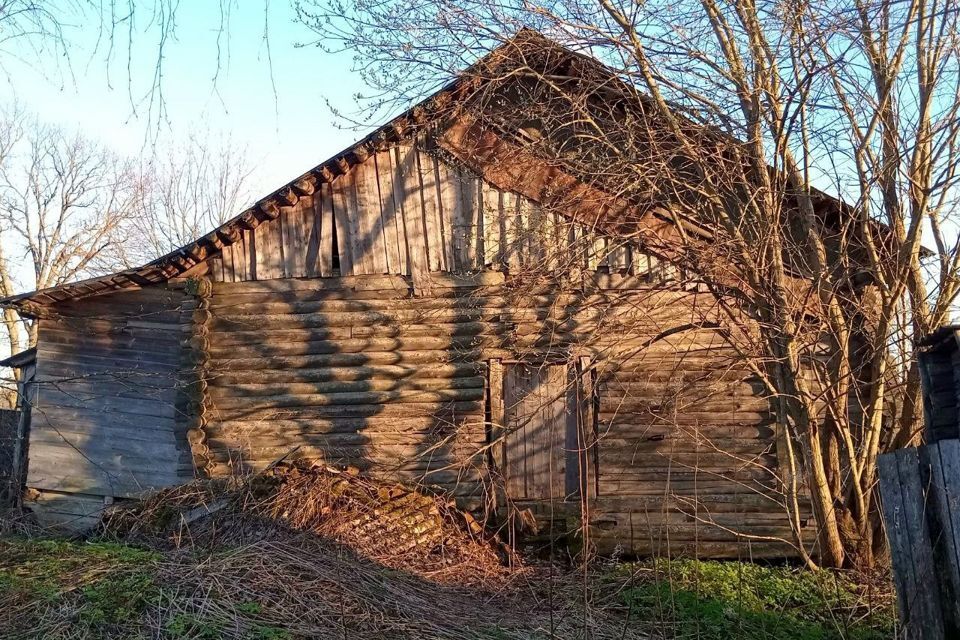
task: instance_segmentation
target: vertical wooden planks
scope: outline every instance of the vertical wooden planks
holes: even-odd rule
[[[256,267],[256,243],[255,230],[243,230],[244,256],[244,262],[247,267],[247,279],[252,281],[257,280]]]
[[[929,530],[924,512],[925,499],[917,449],[902,449],[878,458],[883,514],[890,546],[901,615],[910,637],[925,640],[944,637],[943,619],[939,603],[940,599]]]
[[[491,458],[495,468],[502,472],[505,468],[504,451],[505,425],[504,402],[504,371],[502,361],[498,359],[491,359],[488,368],[488,391],[490,411],[490,422],[488,426],[488,441],[491,445]]]
[[[455,250],[458,243],[456,239],[455,224],[462,216],[459,210],[461,205],[459,197],[456,172],[445,163],[436,158],[433,158],[437,176],[437,182],[439,189],[439,218],[445,267],[447,271],[460,272],[466,270]]]
[[[322,218],[323,214],[322,195],[322,188],[329,185],[320,184],[311,199],[311,206],[304,213],[304,219],[305,225],[304,229],[306,244],[302,249],[304,257],[304,276],[309,277],[316,277],[322,275],[320,248],[322,240]]]
[[[251,234],[254,238],[255,268],[255,276],[257,280],[275,279],[283,277],[280,225],[278,219],[258,226]]]
[[[316,272],[316,249],[312,252],[313,262],[312,266],[308,264],[308,258],[311,254],[311,244],[316,218],[314,202],[317,198],[312,195],[302,197],[290,211],[288,228],[291,242],[286,248],[285,253],[289,271],[289,277],[306,277]]]
[[[240,233],[238,240],[228,248],[232,255],[234,278],[234,282],[239,282],[249,280],[249,273],[248,252],[246,248],[246,244],[247,240],[244,234]]]
[[[566,454],[568,426],[567,365],[550,365],[532,366],[517,364],[506,369],[504,377],[504,419],[508,429],[504,444],[505,482],[508,495],[515,499],[566,498]]]
[[[249,272],[249,276],[250,280],[261,280],[258,268],[260,262],[259,255],[259,244],[256,229],[244,231],[244,234],[247,245]]]
[[[631,248],[632,275],[641,276],[649,273],[651,266],[651,261],[650,257],[642,251],[638,245],[633,244]]]
[[[542,448],[548,459],[547,470],[545,477],[544,496],[567,498],[567,463],[569,424],[570,395],[568,393],[568,366],[564,365],[551,365],[547,367],[546,376],[547,383],[544,389],[546,396],[542,401],[550,408],[544,420],[546,425],[547,439],[552,446]],[[576,485],[576,477],[572,482]]]
[[[506,222],[502,213],[502,193],[487,183],[481,180],[479,185],[480,193],[481,216],[483,229],[483,240],[484,250],[482,256],[482,264],[486,266],[499,266],[503,264],[503,259],[506,243]]]
[[[225,275],[222,257],[219,255],[215,255],[208,260],[208,265],[211,276],[214,280],[225,281]]]
[[[333,270],[334,243],[333,241],[335,225],[331,184],[323,183],[315,198],[317,205],[315,209],[315,226],[319,225],[319,248],[318,259],[316,263],[319,275],[329,277],[334,275]]]
[[[582,278],[582,273],[587,267],[587,263],[588,257],[586,247],[587,244],[584,238],[585,231],[582,225],[570,222],[566,224],[565,234],[567,249],[572,255],[564,264],[570,268],[570,277],[571,281],[576,282]]]
[[[362,228],[358,209],[356,185],[354,183],[357,173],[352,170],[334,181],[334,187],[335,209],[340,209],[343,213],[344,226],[346,230],[346,234],[342,236],[337,234],[341,244],[349,247],[353,275],[372,274],[372,266],[371,257]]]
[[[373,159],[380,199],[381,221],[384,232],[384,239],[387,261],[387,273],[396,274],[408,274],[405,251],[405,240],[403,236],[402,209],[396,198],[393,176],[393,165],[390,151],[383,151],[376,154]]]
[[[428,266],[431,271],[442,271],[446,269],[445,262],[444,240],[442,236],[439,209],[439,194],[436,169],[432,156],[417,148],[417,161],[419,170],[426,235],[426,243],[428,255]]]
[[[338,242],[338,251],[341,275],[354,275],[363,273],[362,264],[355,263],[354,256],[354,240],[351,225],[350,216],[351,186],[349,182],[349,173],[334,180],[330,186],[331,192],[331,199]]]
[[[581,495],[592,499],[598,496],[599,460],[597,453],[597,444],[598,436],[595,405],[595,384],[596,372],[589,357],[581,356],[578,363],[577,372],[580,378],[576,386],[577,396],[579,401],[577,427],[578,443],[582,452],[580,456],[580,463],[581,475],[579,480]]]
[[[277,222],[280,228],[281,272],[283,277],[298,277],[303,274],[298,273],[297,264],[297,257],[301,258],[302,265],[303,245],[299,236],[299,222],[297,218],[300,206],[293,207],[285,206],[280,208],[280,215]]]
[[[235,264],[234,261],[234,253],[232,250],[232,246],[221,248],[220,256],[223,263],[223,282],[232,282],[237,281]]]
[[[385,246],[384,229],[381,214],[381,202],[374,158],[372,157],[352,168],[356,193],[356,223],[352,226],[356,231],[363,253],[363,262],[366,274],[383,274],[389,272],[387,255]]]
[[[611,272],[623,272],[627,270],[630,264],[629,249],[623,241],[611,239],[609,242],[610,247],[609,252],[608,264]]]
[[[407,275],[412,275],[412,260],[409,249],[406,206],[404,191],[404,183],[402,173],[398,163],[398,150],[394,148],[384,152],[382,164],[384,179],[388,180],[392,187],[393,199],[397,228],[397,238],[400,261],[400,273]],[[381,185],[386,187],[386,181]]]
[[[960,440],[952,439],[945,439],[922,448],[921,462],[925,457],[931,471],[931,480],[928,484],[933,510],[940,526],[938,564],[945,569],[941,575],[946,577],[944,592],[955,594],[950,603],[943,604],[952,608],[952,618],[960,624]]]
[[[357,175],[355,171],[351,171],[340,179],[344,181],[343,186],[344,201],[346,213],[345,217],[348,233],[347,238],[349,242],[354,274],[359,275],[374,273],[371,254],[369,250],[369,239],[364,232],[357,199],[357,188],[355,182]]]
[[[514,365],[507,368],[504,377],[504,407],[505,415],[504,422],[507,432],[504,438],[504,464],[503,469],[505,490],[508,498],[525,498],[528,494],[526,483],[527,474],[526,467],[527,456],[525,448],[525,426],[519,416],[523,415],[523,402],[528,392],[526,368],[521,365]]]
[[[584,233],[585,259],[587,271],[595,271],[599,269],[603,263],[603,252],[604,244],[603,239],[599,237],[595,229],[588,227],[583,228]]]
[[[502,222],[501,248],[502,256],[502,262],[510,271],[518,272],[523,263],[522,257],[523,253],[524,231],[518,199],[515,194],[501,191],[500,198],[501,204],[499,212]]]
[[[285,243],[287,242],[286,238],[289,233],[286,216],[284,216],[284,210],[289,210],[289,207],[281,207],[279,216],[271,224],[265,225],[269,230],[268,233],[272,233],[275,244],[275,255],[273,260],[274,278],[284,278],[289,277]]]
[[[486,231],[483,222],[483,215],[481,206],[480,179],[461,169],[456,171],[459,200],[459,206],[456,211],[460,216],[454,220],[455,251],[459,258],[461,270],[471,270],[483,268],[484,262],[484,235]]]
[[[421,287],[431,271],[467,272],[489,267],[518,272],[523,269],[564,270],[573,282],[580,279],[580,264],[588,271],[609,269],[611,273],[648,274],[657,262],[632,243],[620,243],[596,230],[570,220],[512,192],[503,192],[462,168],[452,166],[412,144],[402,144],[374,154],[330,182],[322,182],[310,196],[303,196],[294,207],[281,207],[279,217],[244,233],[240,242],[224,248],[217,264],[211,259],[212,277],[226,281],[260,280],[290,277],[333,277],[335,238],[339,262],[339,275],[391,274],[413,275],[415,263],[419,265]],[[661,275],[651,274],[651,278],[669,279],[673,273],[665,264]]]
[[[543,262],[549,252],[553,252],[553,248],[549,246],[550,234],[545,215],[540,206],[523,197],[517,196],[517,203],[521,228],[523,236],[520,240],[521,256],[521,263],[527,267],[534,267],[543,266]]]
[[[395,146],[396,158],[395,184],[401,185],[401,196],[404,224],[411,275],[415,290],[421,290],[425,293],[429,293],[429,261],[427,251],[426,229],[424,225],[423,206],[421,196],[421,188],[416,149],[409,145],[402,145]]]

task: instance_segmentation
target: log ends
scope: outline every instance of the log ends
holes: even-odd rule
[[[186,335],[182,355],[182,363],[178,379],[177,416],[191,456],[196,477],[207,477],[211,457],[205,430],[210,421],[210,402],[208,388],[208,365],[210,358],[209,322],[211,318],[209,307],[213,289],[211,281],[205,277],[188,282],[187,292],[193,297],[183,304],[181,311],[181,324]]]

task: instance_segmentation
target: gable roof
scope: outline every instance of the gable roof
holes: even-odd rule
[[[599,60],[570,50],[526,28],[429,97],[330,158],[254,203],[252,206],[205,235],[142,266],[47,289],[25,293],[0,299],[0,307],[14,307],[26,315],[36,315],[43,306],[93,295],[160,284],[181,276],[242,238],[242,232],[279,218],[281,207],[295,206],[302,197],[309,197],[325,182],[330,183],[381,149],[409,139],[448,116],[452,106],[479,94],[487,86],[497,86],[498,73],[508,76],[522,66],[533,63],[547,77],[576,82],[592,77],[588,93],[596,92],[615,105],[626,97],[641,97]],[[602,216],[607,227],[640,226],[667,243],[678,225],[708,240],[713,234],[693,219],[679,219],[654,203],[641,206],[616,196],[616,189],[578,173],[567,159],[535,156],[510,144],[510,137],[525,133],[517,122],[486,121],[481,124],[468,117],[453,122],[441,136],[440,145],[501,190],[513,191],[539,202],[559,194],[568,202],[565,208],[572,216],[583,210],[593,211],[595,225]],[[843,204],[823,193],[819,198],[831,209],[838,209]],[[516,156],[512,165],[501,161],[507,152]],[[538,162],[538,172],[529,171],[530,162]]]
[[[179,276],[221,251],[223,247],[239,242],[243,230],[253,230],[262,223],[278,219],[281,207],[297,205],[300,198],[314,194],[321,182],[331,182],[384,146],[410,138],[413,133],[426,125],[468,86],[473,76],[465,72],[424,100],[300,176],[253,203],[249,208],[197,239],[141,266],[44,289],[15,295],[0,299],[0,307],[14,307],[26,316],[35,315],[37,307],[110,292],[161,284]],[[535,38],[554,47],[560,47],[532,31],[524,30],[514,38],[513,43],[525,42]],[[510,43],[489,54],[474,66],[486,64]]]

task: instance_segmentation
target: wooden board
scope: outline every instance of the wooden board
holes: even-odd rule
[[[507,433],[504,443],[504,471],[507,495],[516,499],[565,499],[577,490],[576,481],[569,488],[566,471],[567,463],[568,432],[576,433],[576,415],[570,412],[568,375],[566,365],[549,365],[535,366],[516,364],[506,366],[503,383],[504,411]]]
[[[398,202],[394,182],[393,154],[389,150],[377,153],[373,159],[379,188],[381,220],[384,231],[385,246],[387,257],[387,273],[396,274],[409,274],[409,267],[407,263],[405,231],[402,208],[402,203]]]
[[[166,486],[192,478],[192,473],[183,468],[187,448],[184,434],[176,427],[177,372],[181,364],[183,333],[180,326],[180,306],[185,294],[158,288],[110,294],[60,307],[65,317],[59,322],[44,320],[40,322],[37,367],[37,394],[32,413],[27,486],[44,490],[72,491],[103,496],[136,495],[148,488]]]
[[[428,251],[427,229],[425,219],[425,210],[416,149],[406,145],[398,145],[395,149],[395,167],[394,184],[400,187],[399,200],[402,204],[404,227],[406,234],[406,253],[408,257],[410,273],[412,277],[415,289],[429,292],[429,274],[430,265]]]
[[[427,292],[430,273],[467,273],[487,266],[507,270],[569,268],[570,256],[576,254],[586,268],[625,275],[642,271],[647,278],[650,270],[642,266],[654,260],[630,243],[615,243],[572,222],[561,220],[558,214],[541,210],[538,204],[515,193],[499,190],[466,170],[449,165],[417,142],[379,151],[330,182],[320,183],[313,194],[301,197],[295,206],[281,208],[279,216],[243,233],[241,239],[208,259],[208,276],[222,282],[332,276],[337,263],[340,275],[396,274],[414,276],[420,288]]]
[[[918,451],[912,447],[880,456],[878,462],[883,516],[890,547],[901,618],[910,638],[925,640],[944,638],[944,613],[941,609],[940,585],[927,518],[925,512],[926,499]]]

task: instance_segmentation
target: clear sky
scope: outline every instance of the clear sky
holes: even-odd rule
[[[252,189],[256,198],[289,181],[358,138],[363,132],[338,127],[325,99],[341,109],[354,110],[353,95],[364,89],[350,70],[351,54],[327,54],[314,46],[295,46],[315,39],[309,30],[293,21],[293,12],[286,0],[241,0],[235,3],[212,0],[191,0],[178,3],[174,37],[163,46],[162,91],[166,111],[161,121],[146,101],[156,68],[159,33],[152,16],[144,12],[136,16],[134,47],[127,47],[125,26],[117,30],[112,56],[108,56],[109,44],[101,31],[78,24],[67,28],[67,35],[73,42],[69,60],[47,54],[38,60],[5,56],[0,82],[0,106],[13,100],[45,122],[78,131],[127,155],[149,154],[153,141],[164,142],[209,131],[214,137],[229,137],[233,145],[246,149],[255,169]],[[222,3],[230,10],[226,33],[220,33]],[[269,21],[269,48],[264,39],[265,21]]]

